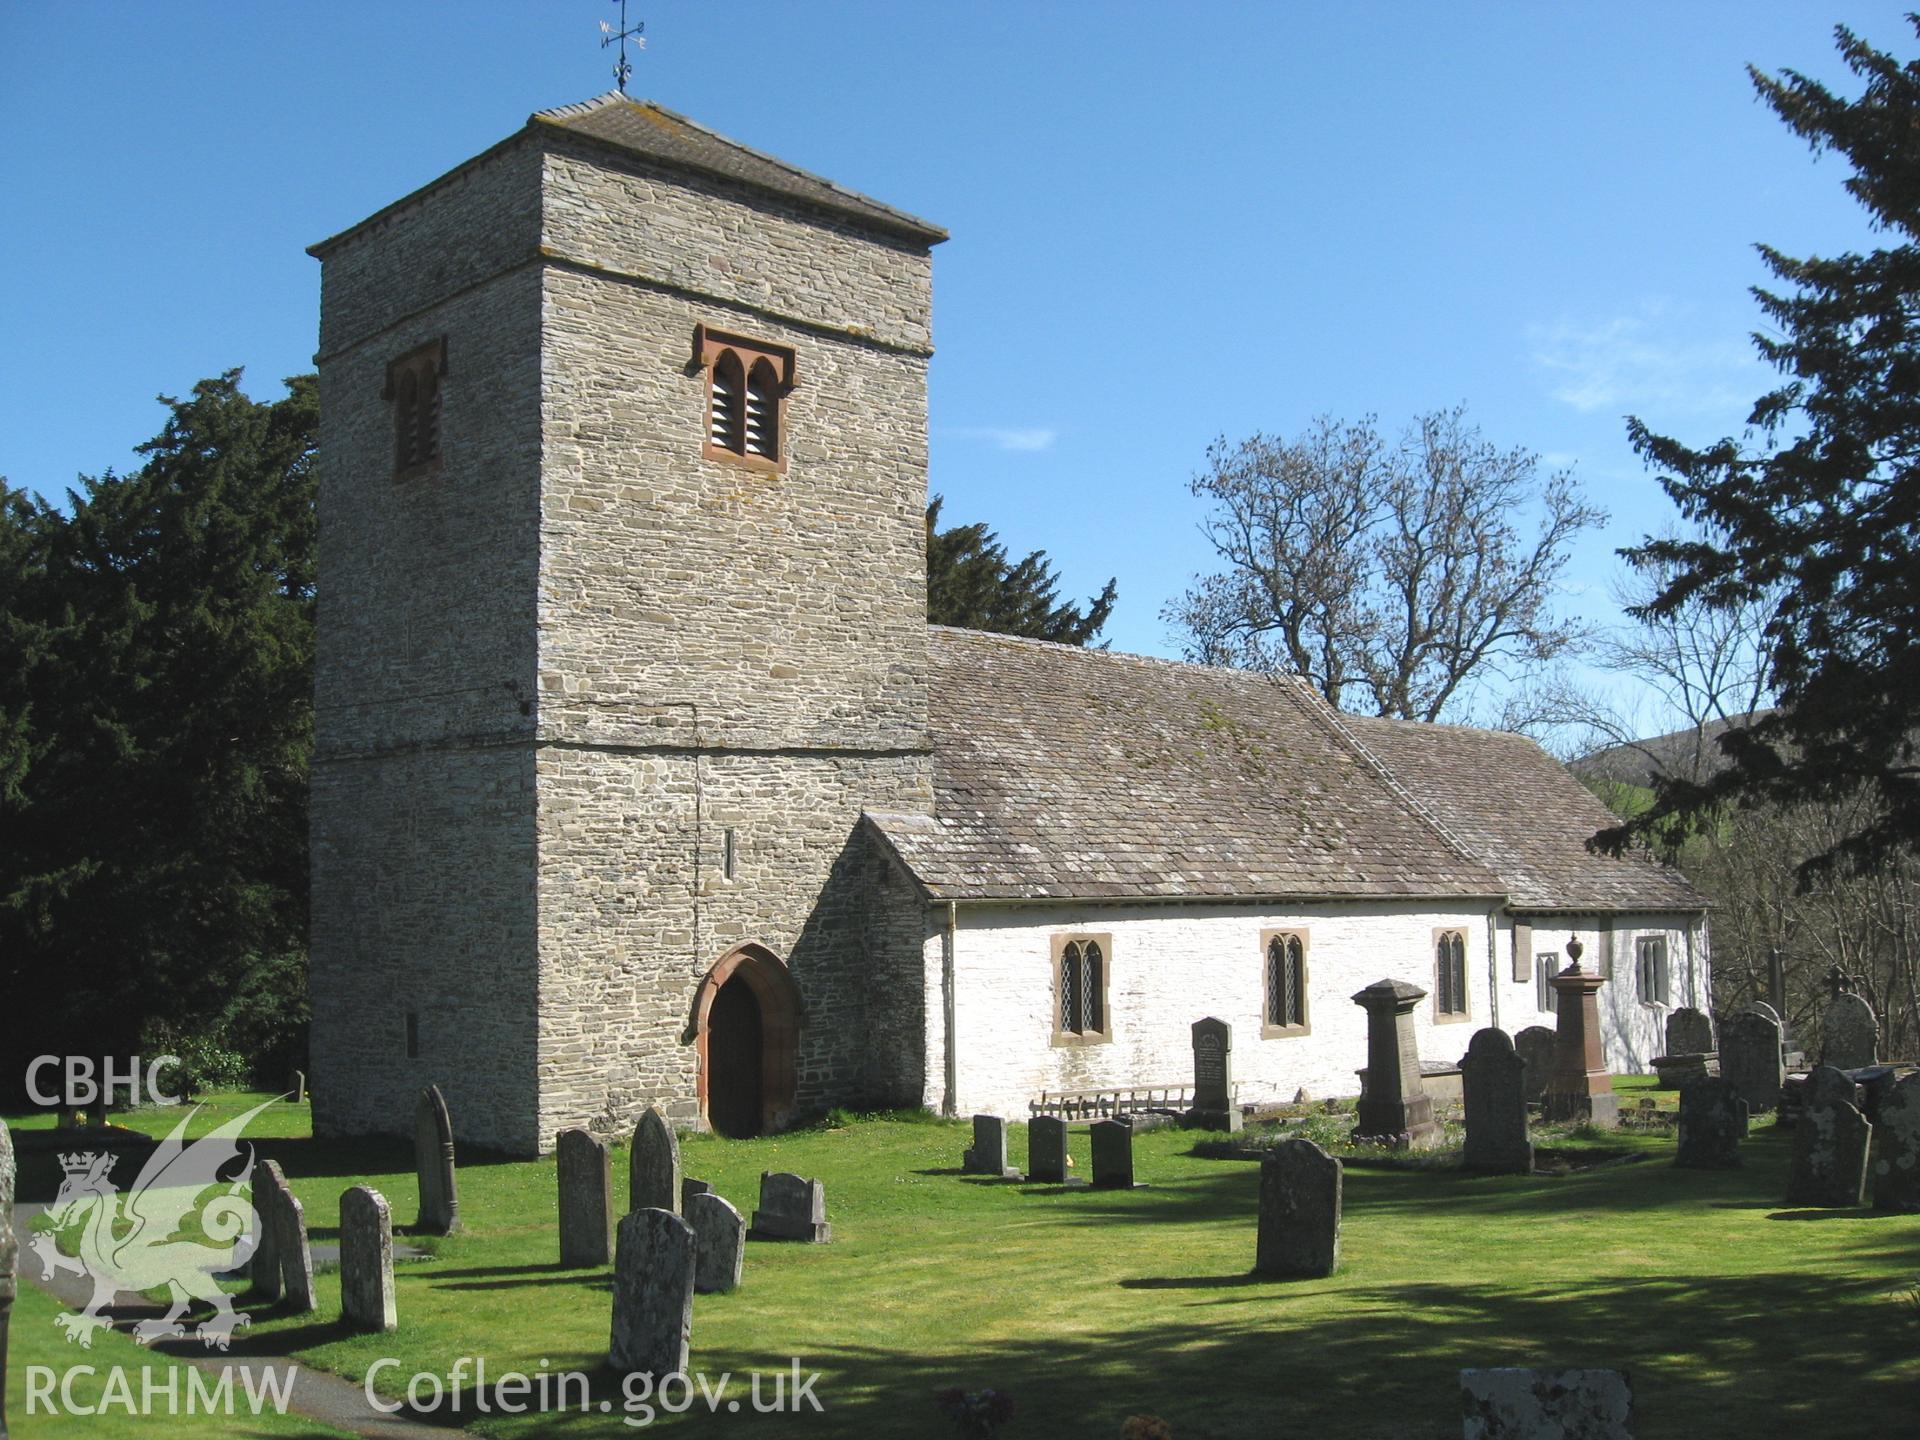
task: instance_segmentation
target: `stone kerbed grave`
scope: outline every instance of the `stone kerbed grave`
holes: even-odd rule
[[[437,1084],[424,1088],[416,1105],[414,1133],[419,1197],[417,1228],[428,1234],[452,1234],[458,1227],[458,1195],[453,1130],[446,1102]]]
[[[1242,1113],[1234,1102],[1235,1088],[1232,1078],[1232,1036],[1230,1024],[1217,1018],[1207,1016],[1191,1025],[1190,1036],[1194,1070],[1193,1103],[1185,1113],[1184,1122],[1193,1127],[1232,1133],[1241,1130],[1243,1123]]]
[[[1632,1440],[1635,1421],[1630,1377],[1624,1372],[1610,1369],[1540,1369],[1496,1367],[1460,1370],[1465,1440],[1626,1440]]]
[[[1294,1137],[1272,1150],[1261,1162],[1255,1273],[1269,1276],[1314,1278],[1332,1275],[1338,1266],[1344,1166],[1311,1141]]]
[[[657,1106],[649,1106],[636,1125],[629,1154],[629,1209],[659,1208],[672,1212],[681,1204],[681,1160],[676,1136],[671,1125]]]
[[[704,1192],[690,1196],[685,1216],[694,1233],[695,1243],[694,1289],[699,1293],[719,1293],[736,1290],[741,1280],[747,1232],[746,1221],[732,1204],[717,1194]]]
[[[620,1373],[653,1376],[656,1382],[687,1369],[696,1261],[696,1233],[684,1218],[668,1209],[649,1207],[632,1211],[620,1220],[617,1230],[609,1358],[610,1366]]]
[[[1029,1182],[1079,1187],[1086,1185],[1085,1179],[1072,1175],[1069,1163],[1067,1121],[1054,1116],[1035,1115],[1028,1124],[1028,1161],[1027,1178]]]
[[[1432,1102],[1425,1091],[1411,1011],[1429,992],[1405,981],[1382,978],[1350,998],[1367,1012],[1367,1089],[1359,1103],[1353,1137],[1403,1148],[1428,1149],[1442,1143],[1442,1127],[1433,1119]]]
[[[391,1213],[387,1199],[379,1192],[364,1186],[354,1186],[343,1192],[340,1207],[340,1272],[342,1321],[355,1330],[381,1332],[397,1329]]]
[[[1133,1125],[1124,1120],[1098,1120],[1089,1127],[1092,1144],[1092,1187],[1098,1189],[1119,1189],[1146,1188],[1135,1179],[1132,1147],[1134,1135]]]
[[[605,1266],[611,1257],[613,1210],[610,1152],[605,1142],[576,1126],[560,1131],[556,1144],[560,1265],[569,1268]]]
[[[1720,1169],[1740,1167],[1739,1145],[1748,1132],[1749,1112],[1736,1087],[1723,1078],[1703,1077],[1689,1081],[1681,1090],[1675,1165],[1689,1168]]]
[[[1006,1120],[990,1114],[977,1114],[972,1117],[973,1142],[964,1153],[962,1167],[965,1173],[1014,1180],[1022,1179],[1021,1173],[1007,1164]]]
[[[1872,1203],[1876,1210],[1896,1212],[1920,1212],[1920,1070],[1900,1078],[1879,1106],[1879,1119],[1876,1129],[1878,1144],[1872,1170]]]
[[[1466,1169],[1488,1173],[1528,1174],[1534,1170],[1534,1152],[1528,1133],[1528,1116],[1524,1076],[1525,1064],[1506,1032],[1490,1026],[1475,1033],[1462,1060],[1466,1124],[1463,1164]]]
[[[1803,1117],[1795,1127],[1786,1201],[1787,1205],[1824,1208],[1845,1208],[1864,1204],[1873,1127],[1853,1104],[1836,1096],[1852,1091],[1852,1082],[1832,1067],[1817,1067],[1811,1082],[1813,1090]]]
[[[750,1239],[828,1243],[831,1239],[831,1227],[826,1218],[826,1201],[823,1183],[786,1172],[762,1172],[759,1205],[754,1212],[748,1235]]]

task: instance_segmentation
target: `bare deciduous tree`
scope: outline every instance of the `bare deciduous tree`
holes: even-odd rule
[[[1419,417],[1394,444],[1382,439],[1371,416],[1353,425],[1323,417],[1291,441],[1258,434],[1240,442],[1216,441],[1191,491],[1213,507],[1202,528],[1225,568],[1202,579],[1162,612],[1192,659],[1303,674],[1336,706],[1405,719],[1432,721],[1458,707],[1471,685],[1543,666],[1575,644],[1581,631],[1552,608],[1554,585],[1578,533],[1605,520],[1564,471],[1543,476],[1538,455],[1523,449],[1499,450],[1456,408]],[[1528,537],[1519,528],[1529,510],[1538,521]]]

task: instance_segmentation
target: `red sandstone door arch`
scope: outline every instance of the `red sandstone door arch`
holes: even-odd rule
[[[738,947],[718,962],[702,981],[696,997],[694,1016],[698,1062],[698,1096],[702,1118],[719,1133],[736,1137],[775,1131],[790,1122],[795,1108],[797,1042],[800,1024],[800,995],[786,966],[767,948],[752,943]]]

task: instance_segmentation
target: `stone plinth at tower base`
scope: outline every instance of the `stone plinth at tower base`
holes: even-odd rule
[[[1632,1440],[1633,1410],[1631,1383],[1626,1372],[1607,1369],[1540,1369],[1497,1367],[1460,1370],[1465,1440],[1542,1440],[1546,1437],[1576,1440]]]
[[[1433,1118],[1432,1101],[1424,1089],[1412,1015],[1414,1008],[1429,992],[1407,982],[1383,978],[1351,997],[1368,1013],[1367,1088],[1359,1103],[1354,1137],[1408,1149],[1432,1148],[1442,1142],[1442,1128]]]
[[[1569,940],[1567,950],[1572,962],[1550,981],[1557,994],[1558,1018],[1555,1049],[1543,1109],[1548,1120],[1586,1123],[1607,1130],[1618,1126],[1618,1097],[1613,1092],[1603,1052],[1597,994],[1606,977],[1579,968],[1580,942]]]

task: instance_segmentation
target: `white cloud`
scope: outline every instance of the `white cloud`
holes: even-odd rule
[[[942,433],[961,440],[972,440],[986,443],[1001,451],[1022,452],[1039,452],[1051,449],[1059,437],[1056,429],[1045,427],[1015,427],[973,426],[944,428]]]
[[[1703,337],[1688,333],[1688,318],[1657,302],[1590,324],[1567,319],[1528,328],[1532,362],[1554,380],[1552,396],[1582,412],[1606,411],[1660,414],[1719,414],[1729,426],[1743,421],[1754,400],[1767,386],[1770,374],[1757,359],[1745,335]]]

